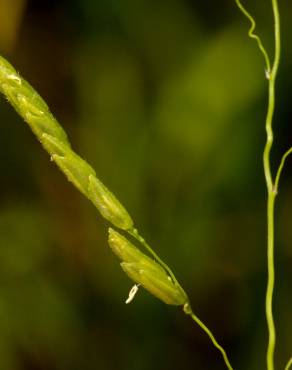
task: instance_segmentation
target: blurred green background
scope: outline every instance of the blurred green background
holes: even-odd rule
[[[254,42],[246,38],[248,23],[238,11],[232,0],[220,2],[201,0],[74,0],[50,1],[0,0],[0,51],[41,94],[66,130],[75,149],[94,166],[98,175],[117,196],[130,212],[142,234],[174,271],[189,295],[195,311],[210,327],[227,350],[236,369],[264,370],[267,334],[264,310],[266,279],[265,188],[262,166],[262,152],[265,139],[264,122],[267,98],[263,62]],[[130,306],[123,303],[133,283],[123,274],[106,242],[107,226],[92,205],[79,194],[51,162],[27,126],[1,96],[0,105],[0,198],[0,370],[128,370],[225,369],[224,363],[203,332],[176,308],[166,306],[142,289]],[[291,241],[292,181],[290,158],[282,179],[276,217],[276,267],[275,317],[278,332],[276,358],[278,368],[283,368],[292,351]],[[279,161],[282,152],[291,145],[292,51],[292,3],[281,1],[283,55],[277,89],[273,166]],[[271,2],[261,1],[246,3],[258,21],[258,28],[269,50],[273,51]]]

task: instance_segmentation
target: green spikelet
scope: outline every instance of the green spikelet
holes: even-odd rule
[[[91,175],[95,176],[95,172],[91,166],[69,148],[57,139],[47,134],[43,134],[41,140],[42,143],[46,149],[51,155],[52,160],[55,161],[58,166],[65,174],[70,182],[72,182],[82,193],[88,197],[89,176]]]
[[[130,263],[122,262],[121,266],[125,273],[136,283],[141,285],[152,294],[159,299],[165,303],[171,305],[184,305],[189,301],[184,291],[179,287],[173,284],[170,277],[165,274],[167,273],[162,274],[160,268],[148,268],[142,263]]]
[[[162,271],[161,272],[165,274],[165,270],[156,262],[154,260],[143,253],[126,238],[116,231],[109,227],[109,234],[108,241],[109,245],[114,253],[124,262],[134,263],[132,262],[142,263],[150,269],[154,266],[158,268]]]
[[[88,188],[89,194],[89,198],[98,209],[102,216],[109,221],[114,225],[121,229],[128,230],[133,227],[133,222],[130,216],[126,210],[123,206],[114,195],[106,187],[97,177],[91,175],[89,178],[89,184]]]
[[[186,294],[181,287],[173,282],[171,278],[166,272],[163,267],[143,253],[125,238],[117,232],[109,228],[109,244],[114,253],[122,260],[121,266],[125,273],[136,283],[143,286],[147,290],[166,304],[175,305],[183,305],[189,301]]]

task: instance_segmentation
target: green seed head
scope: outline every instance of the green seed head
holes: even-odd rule
[[[63,129],[51,113],[46,103],[36,91],[17,72],[10,63],[0,56],[0,92],[4,94],[12,105],[28,124],[41,143],[61,170],[67,177],[86,197],[90,199],[100,212],[103,217],[119,228],[124,230],[133,231],[133,221],[124,207],[96,176],[95,172],[92,167],[73,151]],[[174,278],[167,273],[163,263],[158,263],[140,251],[125,238],[114,230],[109,229],[109,244],[113,251],[122,261],[121,266],[130,278],[167,304],[182,305],[188,302],[187,296]],[[132,299],[137,287],[132,292],[128,302]]]
[[[65,174],[70,181],[86,196],[90,199],[100,212],[102,216],[116,226],[122,229],[129,229],[133,227],[133,222],[126,210],[111,192],[103,185],[101,181],[96,178],[96,174],[92,167],[79,156],[65,143],[48,134],[42,134],[41,141],[46,150],[50,153],[52,159]]]
[[[51,156],[51,158],[65,174],[70,181],[88,198],[90,199],[100,212],[103,217],[119,228],[126,230],[132,229],[133,222],[127,211],[117,199],[97,178],[94,169],[72,150],[66,134],[49,110],[48,106],[38,93],[16,71],[10,63],[0,56],[0,90],[7,98],[10,103],[28,124],[41,143]]]

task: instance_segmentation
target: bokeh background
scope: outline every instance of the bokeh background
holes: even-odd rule
[[[267,98],[263,62],[254,42],[246,38],[248,24],[232,1],[190,0],[49,0],[0,0],[0,51],[42,95],[66,130],[76,151],[93,165],[100,177],[129,210],[142,234],[174,271],[189,295],[195,311],[210,327],[227,350],[236,369],[264,369],[267,332],[264,311],[266,280],[266,262],[265,187],[262,166],[262,154],[265,138],[264,123]],[[131,305],[123,304],[133,283],[121,272],[118,261],[108,248],[106,238],[108,227],[91,204],[78,193],[52,163],[26,125],[1,96],[0,112],[0,370],[130,370],[225,369],[220,355],[203,332],[178,309],[166,306],[142,289]],[[292,180],[290,159],[283,175],[276,213],[276,288],[274,304],[277,334],[276,364],[282,369],[292,352],[292,298],[291,293],[292,263]],[[291,146],[292,50],[292,4],[281,0],[283,55],[277,89],[273,167],[277,164],[284,150]],[[269,51],[273,52],[272,15],[269,1],[248,1],[247,5],[258,20],[258,28]]]

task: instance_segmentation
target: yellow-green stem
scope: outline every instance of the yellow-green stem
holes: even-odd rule
[[[276,339],[276,334],[274,321],[273,314],[273,297],[275,277],[274,260],[274,215],[275,193],[269,192],[268,196],[267,217],[267,225],[268,239],[267,252],[268,274],[268,280],[266,294],[266,316],[268,328],[269,335],[267,353],[267,358],[266,356],[268,370],[274,370],[274,354]]]
[[[228,370],[234,370],[230,363],[230,362],[226,353],[224,349],[217,341],[215,337],[208,327],[193,313],[189,305],[186,310],[184,310],[186,314],[188,314],[200,327],[208,336],[214,345],[221,353],[224,361]]]
[[[277,195],[278,192],[279,182],[282,171],[285,164],[285,162],[287,158],[292,152],[292,147],[285,152],[281,159],[280,164],[278,168],[275,180],[274,186],[274,190]]]
[[[270,159],[270,153],[273,141],[273,136],[272,123],[275,105],[275,84],[280,58],[280,21],[277,0],[272,0],[272,5],[274,17],[275,56],[271,72],[268,76],[269,84],[269,93],[268,108],[266,120],[266,128],[267,138],[263,158],[264,171],[268,194],[267,207],[267,256],[268,278],[266,294],[266,316],[269,336],[266,359],[267,365],[267,370],[274,370],[274,353],[276,341],[276,334],[273,313],[273,297],[275,276],[274,257],[274,208],[276,192],[271,172]]]

